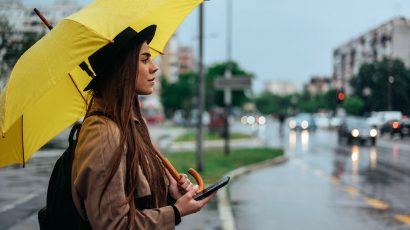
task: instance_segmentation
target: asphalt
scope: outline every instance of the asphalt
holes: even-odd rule
[[[45,205],[47,184],[54,163],[66,146],[66,137],[69,130],[65,130],[42,149],[35,154],[26,165],[25,170],[18,166],[12,166],[4,168],[0,171],[0,205],[0,230],[6,229],[13,230],[35,230],[39,229],[37,215],[37,211]],[[224,189],[206,206],[199,212],[182,218],[182,222],[175,228],[179,230],[205,230],[236,229],[228,226],[234,226],[234,220],[228,197]],[[185,130],[172,128],[170,129],[155,126],[150,128],[151,134],[154,141],[164,153],[178,151],[195,149],[195,144],[192,142],[173,143],[172,139],[176,136],[180,135]],[[233,148],[242,148],[244,147],[253,148],[264,144],[256,138],[230,142]],[[221,141],[212,141],[204,143],[204,148],[222,148],[224,143]],[[241,170],[229,175],[234,178],[241,174]]]
[[[291,163],[286,156],[257,164],[239,168],[227,174],[231,177],[230,185],[220,190],[215,198],[199,212],[189,216],[183,217],[181,224],[176,227],[177,230],[214,230],[257,229],[250,226],[257,226],[258,220],[257,215],[247,216],[242,216],[248,208],[242,211],[237,202],[250,201],[261,200],[263,199],[250,199],[249,194],[259,194],[259,191],[263,191],[266,187],[257,187],[263,184],[258,178],[264,178],[266,174],[272,175],[271,170],[276,170],[275,174],[291,175],[294,171],[286,171],[285,167],[294,167],[295,162],[291,161]],[[31,164],[27,164],[27,170],[20,171],[10,167],[5,170],[0,171],[0,177],[7,179],[0,181],[0,221],[0,229],[26,230],[31,229],[38,229],[37,212],[38,208],[44,206],[48,177],[44,177],[44,173],[48,173],[52,170],[47,166],[57,158],[61,150],[53,151],[42,150],[34,156]],[[152,138],[164,152],[170,151],[191,150],[195,147],[194,143],[188,143],[173,144],[172,138],[182,133],[183,129],[167,129],[155,127],[150,127]],[[251,148],[267,145],[259,138],[231,142],[232,148],[239,147],[247,147]],[[398,145],[409,145],[404,141],[396,139],[381,138],[378,143],[383,146],[389,142],[393,141]],[[222,141],[205,142],[205,148],[220,148],[224,145]],[[277,193],[285,198],[292,195],[288,191],[283,190],[283,195],[279,189]],[[269,221],[273,221],[273,218],[264,218],[265,224],[261,229],[265,229]],[[294,210],[279,207],[275,210],[287,210],[294,213]],[[42,169],[42,174],[32,170],[37,167]],[[249,184],[256,187],[258,191],[253,190],[249,190]],[[10,205],[6,200],[17,200]],[[303,188],[293,188],[294,192],[296,192]],[[4,191],[8,191],[8,195],[4,197]],[[26,178],[25,181],[19,181],[19,178]],[[58,140],[53,146],[59,146]],[[338,215],[331,218],[339,218],[342,217]],[[16,221],[15,216],[22,217]],[[295,217],[290,212],[289,217]],[[264,207],[263,202],[258,205]],[[301,198],[300,202],[307,200]],[[296,180],[299,175],[294,175]],[[19,174],[25,174],[25,176],[19,176]],[[305,213],[309,214],[308,208]],[[268,186],[275,186],[273,183]],[[280,146],[277,142],[275,146]],[[283,183],[278,180],[278,184]],[[244,198],[243,194],[248,194]],[[261,211],[263,213],[269,210]],[[233,190],[238,192],[232,193]],[[284,167],[281,165],[289,165]]]

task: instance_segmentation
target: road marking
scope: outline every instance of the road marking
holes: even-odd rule
[[[321,177],[325,176],[325,172],[321,170],[317,169],[315,169],[314,172],[315,175]]]
[[[345,186],[344,189],[344,191],[348,193],[353,196],[355,196],[360,195],[360,194],[359,190],[351,186]]]
[[[398,214],[394,216],[394,218],[402,222],[408,224],[406,225],[410,225],[410,216],[406,215],[402,215]]]
[[[366,198],[366,202],[374,208],[376,209],[385,210],[389,208],[389,205],[386,203],[380,200],[371,198]]]
[[[335,185],[339,185],[340,183],[340,179],[334,176],[333,175],[330,179],[331,182]]]
[[[19,205],[24,203],[39,195],[45,191],[38,191],[40,192],[33,193],[21,198],[10,204],[4,206],[0,208],[0,213],[2,213],[12,209]]]

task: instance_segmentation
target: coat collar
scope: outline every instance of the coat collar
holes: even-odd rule
[[[106,105],[103,99],[99,97],[94,97],[92,101],[92,104],[89,112],[99,111],[104,112],[109,114],[109,111],[108,113]],[[133,114],[133,120],[137,125],[141,125],[141,123],[139,119],[137,118],[135,114]]]

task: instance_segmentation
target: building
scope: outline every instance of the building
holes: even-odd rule
[[[313,76],[308,84],[305,85],[305,87],[309,93],[313,95],[326,93],[328,90],[332,88],[332,79],[329,77],[323,76],[325,77],[317,76]]]
[[[284,96],[287,95],[297,93],[297,88],[295,84],[289,81],[269,81],[265,83],[265,87],[264,91],[266,91],[276,95]]]
[[[348,84],[349,80],[356,74],[359,72],[360,66],[364,63],[379,61],[385,57],[401,59],[407,67],[410,67],[410,20],[403,17],[397,17],[353,39],[345,44],[338,47],[333,51],[333,75],[335,87],[339,89],[343,88],[348,94],[352,92]]]
[[[194,60],[192,48],[188,46],[180,46],[178,49],[178,61],[179,71],[180,73],[184,73],[195,70],[194,69]]]
[[[28,6],[23,4],[21,0],[0,0],[0,17],[6,18],[12,27],[15,32],[33,32],[44,33],[48,31],[48,29],[34,12],[33,9],[34,7],[38,8],[48,21],[54,26],[62,19],[68,16],[81,9],[83,5],[81,5],[74,0],[69,1],[67,0],[57,0],[52,4],[48,5],[40,4],[37,6]]]
[[[35,13],[32,9],[37,8],[54,27],[62,19],[81,9],[82,6],[75,1],[63,0],[57,0],[52,4],[47,5],[41,4],[34,6],[25,5],[21,0],[0,0],[0,19],[2,23],[6,21],[9,24],[11,31],[0,31],[0,33],[10,33],[7,37],[7,41],[0,39],[0,90],[5,85],[11,70],[12,65],[6,63],[3,58],[10,49],[10,44],[20,44],[24,37],[24,34],[31,33],[46,34],[49,30]]]

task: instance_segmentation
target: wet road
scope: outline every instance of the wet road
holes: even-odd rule
[[[47,188],[53,165],[59,156],[63,153],[64,149],[67,145],[67,139],[68,131],[64,132],[57,137],[44,148],[34,154],[24,169],[20,166],[10,166],[0,169],[0,230],[39,230],[37,215],[38,210],[45,206]],[[193,230],[197,229],[206,230],[220,229],[221,223],[219,219],[216,199],[206,206],[199,212],[194,215],[184,217],[182,223],[175,229],[182,230]],[[174,128],[171,129],[158,126],[149,128],[154,142],[161,148],[165,149],[169,146],[171,139],[180,134],[183,130]]]
[[[253,129],[266,144],[272,146],[283,147],[289,159],[287,163],[259,171],[242,177],[238,180],[231,184],[230,190],[237,229],[410,229],[410,140],[400,141],[393,141],[383,138],[379,140],[376,146],[338,144],[336,132],[328,130],[318,130],[314,132],[291,132],[287,130],[280,136],[278,132],[278,124],[270,122],[264,129]]]

